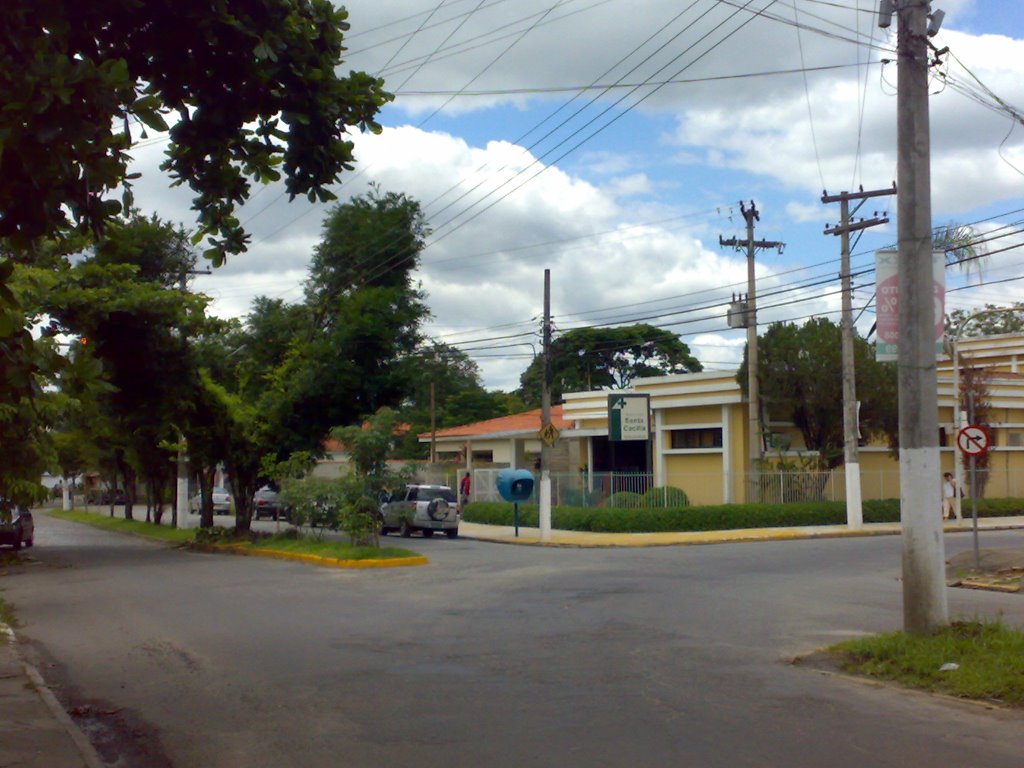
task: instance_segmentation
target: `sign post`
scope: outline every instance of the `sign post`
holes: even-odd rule
[[[961,429],[957,436],[957,444],[961,452],[969,457],[969,466],[971,489],[971,499],[974,553],[976,570],[980,569],[980,555],[978,538],[976,465],[977,457],[988,452],[991,442],[991,435],[985,426],[971,424]]]

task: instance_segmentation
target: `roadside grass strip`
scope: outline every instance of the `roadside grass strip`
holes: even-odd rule
[[[925,637],[898,632],[848,641],[827,649],[845,672],[892,681],[904,686],[1007,707],[1024,708],[1024,631],[1007,627],[1000,622],[956,621]]]
[[[129,533],[152,539],[174,543],[185,544],[193,537],[194,531],[186,529],[179,529],[164,525],[158,525],[137,520],[127,520],[106,515],[75,510],[68,511],[51,509],[46,513],[57,518],[74,522],[83,523],[104,530],[123,533]]]
[[[230,543],[224,542],[211,543],[201,547],[243,555],[269,557],[292,560],[330,567],[353,568],[374,568],[425,565],[429,562],[426,557],[404,549],[391,548],[358,547],[336,542],[286,536],[277,536],[253,541]]]
[[[251,540],[233,540],[231,530],[213,528],[211,537],[204,529],[178,529],[141,521],[132,521],[79,511],[48,510],[48,514],[61,519],[82,523],[108,531],[128,533],[201,551],[218,552],[293,560],[322,566],[360,569],[425,565],[429,562],[426,557],[405,549],[391,548],[357,547],[339,542],[285,534]]]

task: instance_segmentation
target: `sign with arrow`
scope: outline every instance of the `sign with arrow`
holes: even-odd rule
[[[649,440],[650,436],[650,420],[649,395],[627,394],[613,394],[608,396],[608,437],[610,441]]]
[[[986,427],[979,425],[968,425],[960,430],[957,436],[957,444],[960,450],[965,454],[969,456],[979,456],[984,454],[989,450],[991,443],[990,433]]]

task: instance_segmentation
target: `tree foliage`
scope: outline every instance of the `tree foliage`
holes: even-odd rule
[[[1006,307],[998,307],[993,304],[986,303],[983,308],[986,314],[981,314],[963,325],[961,337],[972,337],[1016,333],[1024,332],[1024,302],[1015,302],[1011,305]],[[970,316],[980,311],[973,309],[954,309],[947,317],[946,325],[947,333],[955,332]]]
[[[247,198],[251,181],[272,181],[284,176],[289,194],[330,200],[328,187],[353,160],[349,126],[379,131],[373,116],[389,98],[380,80],[358,71],[339,77],[347,12],[326,0],[269,0],[256,4],[116,0],[70,3],[53,0],[10,0],[0,20],[0,133],[4,149],[0,156],[0,235],[22,245],[64,232],[71,223],[99,232],[105,223],[130,206],[130,195],[119,200],[108,195],[127,182],[133,131],[170,131],[163,171],[193,190],[201,235],[209,236],[209,255],[218,264],[226,254],[244,250],[247,237],[234,216],[234,206]]]
[[[628,387],[636,378],[702,371],[701,363],[690,353],[689,347],[671,332],[644,323],[630,326],[574,329],[566,332],[553,341],[551,346],[552,392],[553,401],[559,401],[565,392],[598,389],[619,389]],[[536,407],[540,404],[543,373],[543,359],[536,357],[521,376],[519,392],[527,406]]]
[[[808,449],[818,452],[820,465],[829,469],[843,463],[843,444],[841,327],[826,319],[815,317],[804,324],[772,323],[759,339],[758,378],[763,410],[769,419],[792,421],[799,430]],[[854,337],[854,361],[860,410],[860,428],[862,436],[885,435],[894,446],[898,433],[896,366],[875,362],[873,346],[858,336]],[[736,378],[747,393],[747,360],[746,353]]]

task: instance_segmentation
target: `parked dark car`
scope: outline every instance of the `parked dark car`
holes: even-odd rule
[[[23,545],[29,547],[34,545],[34,524],[31,512],[24,507],[15,509],[12,513],[12,519],[9,523],[0,521],[0,545],[12,546],[16,550],[20,550]]]
[[[123,505],[127,503],[127,493],[122,489],[94,488],[86,491],[86,503],[100,505]]]
[[[270,517],[275,521],[282,517],[287,520],[290,516],[290,509],[284,507],[276,490],[269,485],[265,485],[255,492],[253,499],[253,519],[258,520],[264,517]]]

